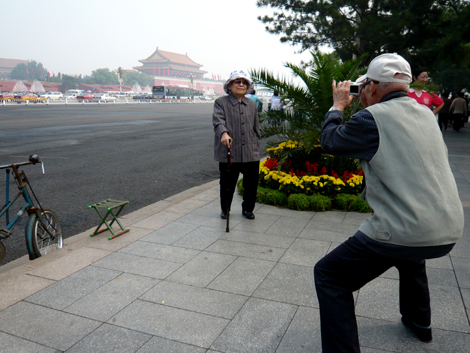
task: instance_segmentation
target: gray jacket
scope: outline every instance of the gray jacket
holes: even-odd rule
[[[215,135],[214,138],[214,159],[218,162],[227,162],[227,147],[222,144],[220,140],[223,133],[227,130],[232,140],[232,163],[239,163],[260,161],[260,143],[261,137],[260,135],[258,113],[256,103],[249,98],[243,97],[241,102],[231,92],[228,96],[224,96],[217,99],[214,104],[213,117],[213,123]]]

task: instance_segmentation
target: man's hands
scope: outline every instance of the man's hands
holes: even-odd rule
[[[221,143],[226,146],[230,148],[232,140],[227,131],[226,131],[222,134],[221,139]]]
[[[336,85],[336,81],[334,79],[332,84],[333,92],[333,106],[341,110],[342,111],[351,103],[354,97],[349,94],[351,82],[350,80],[346,81],[340,82]]]

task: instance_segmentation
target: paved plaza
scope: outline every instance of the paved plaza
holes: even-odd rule
[[[225,233],[225,221],[220,219],[218,180],[189,190],[122,217],[123,224],[132,231],[110,241],[106,232],[92,238],[88,236],[97,224],[90,224],[90,229],[65,240],[65,248],[33,261],[24,257],[0,267],[0,352],[116,352],[213,353],[218,352],[275,353],[321,352],[319,313],[313,278],[313,267],[325,254],[354,233],[367,214],[336,211],[324,212],[301,212],[257,203],[254,222],[241,217],[241,197],[235,196],[230,220],[231,232]],[[421,343],[401,322],[398,307],[398,271],[391,269],[354,294],[362,353],[419,352],[457,353],[470,352],[470,225],[470,131],[468,127],[456,133],[449,129],[443,133],[449,150],[449,157],[458,186],[466,217],[464,236],[448,257],[427,261],[432,310],[433,342]]]

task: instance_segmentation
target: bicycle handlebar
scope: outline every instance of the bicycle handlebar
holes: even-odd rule
[[[29,162],[15,163],[8,165],[4,165],[0,166],[0,169],[5,169],[10,168],[27,165],[32,164],[34,165],[38,163],[42,163],[40,160],[38,155],[36,154],[29,156]]]

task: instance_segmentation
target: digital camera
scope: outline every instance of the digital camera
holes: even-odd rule
[[[350,89],[350,90],[349,94],[355,96],[359,96],[360,92],[360,85],[362,84],[355,82],[351,82]]]

